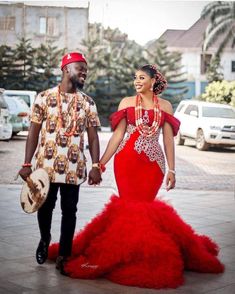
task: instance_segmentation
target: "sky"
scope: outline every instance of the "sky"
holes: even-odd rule
[[[134,40],[138,43],[142,45],[153,39],[158,38],[167,29],[187,29],[193,25],[200,17],[201,12],[204,6],[210,2],[208,1],[167,1],[145,0],[111,0],[107,1],[103,0],[94,0],[90,2],[90,22],[100,22],[104,24],[104,26],[109,26],[112,28],[118,27],[123,32],[127,33],[129,38]]]
[[[23,2],[31,4],[44,5],[78,6],[87,7],[89,2],[90,9],[89,12],[89,21],[92,23],[97,22],[102,23],[105,27],[118,28],[124,33],[128,34],[129,39],[133,40],[142,45],[146,44],[149,41],[157,38],[168,29],[188,29],[199,19],[203,7],[211,1],[189,1],[147,0],[78,0],[64,1],[60,0],[52,1],[43,0],[39,1],[19,1],[10,1],[13,2]]]

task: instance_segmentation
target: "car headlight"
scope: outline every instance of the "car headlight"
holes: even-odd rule
[[[217,131],[221,130],[221,127],[219,126],[210,126],[210,129],[213,130],[217,130]]]

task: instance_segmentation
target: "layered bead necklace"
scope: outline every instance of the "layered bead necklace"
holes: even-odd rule
[[[161,112],[159,106],[158,100],[156,96],[157,95],[153,95],[153,100],[154,106],[153,111],[154,109],[154,115],[153,122],[151,126],[148,126],[147,123],[145,116],[146,116],[146,113],[145,112],[144,119],[143,121],[143,114],[142,109],[143,111],[142,104],[142,99],[140,95],[137,95],[136,97],[135,116],[135,120],[136,126],[141,135],[145,136],[146,137],[150,137],[154,135],[157,131],[160,125],[161,121]]]
[[[77,113],[77,109],[78,97],[76,93],[74,93],[73,98],[73,109],[71,122],[72,126],[71,131],[67,132],[66,130],[63,135],[67,136],[68,137],[73,136],[76,130]],[[60,130],[64,128],[65,124],[62,113],[62,104],[61,97],[60,84],[58,87],[57,97],[58,109],[58,114],[59,128]]]

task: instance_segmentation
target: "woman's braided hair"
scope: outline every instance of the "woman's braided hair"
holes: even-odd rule
[[[167,87],[167,82],[165,78],[157,68],[155,65],[147,64],[139,68],[139,70],[143,71],[151,77],[156,79],[156,81],[153,86],[153,92],[157,95],[163,92]]]

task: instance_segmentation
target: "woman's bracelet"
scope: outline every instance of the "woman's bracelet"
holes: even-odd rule
[[[168,172],[170,172],[174,174],[175,175],[176,175],[176,171],[174,170],[169,169]]]
[[[105,172],[106,168],[104,164],[100,163],[99,162],[100,169],[102,173]]]

